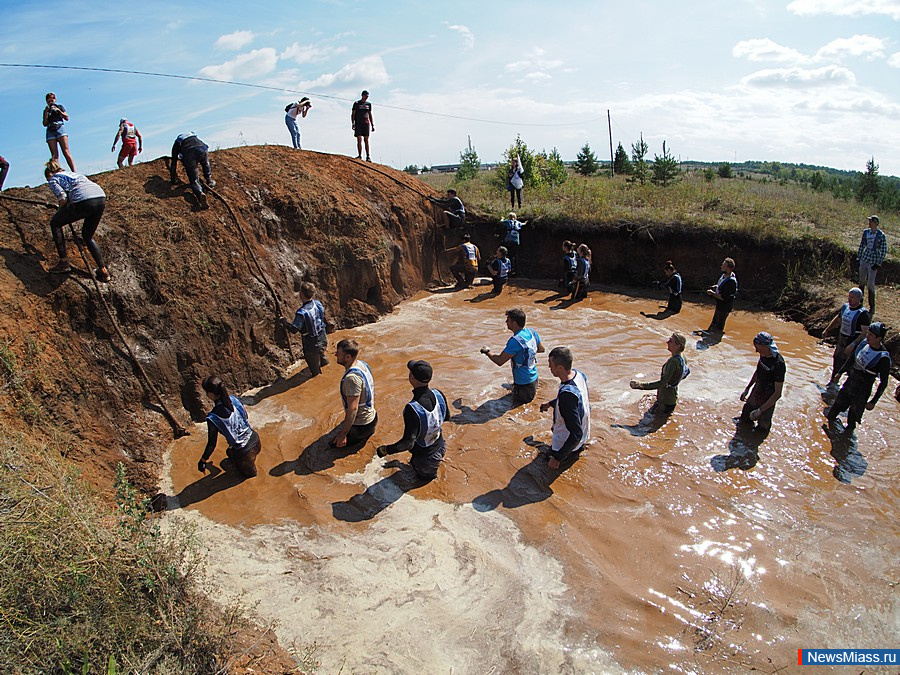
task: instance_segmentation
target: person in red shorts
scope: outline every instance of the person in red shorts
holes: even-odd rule
[[[116,146],[121,137],[122,143],[117,160],[118,168],[123,168],[124,161],[127,157],[129,166],[133,165],[136,155],[142,152],[142,137],[136,126],[130,122],[125,118],[121,118],[119,124],[119,128],[112,145],[111,152],[115,152]]]

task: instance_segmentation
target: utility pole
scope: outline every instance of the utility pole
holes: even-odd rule
[[[609,139],[609,143],[611,163],[611,176],[614,177],[615,175],[613,145],[611,126],[611,122],[610,109],[607,110],[608,119]]]

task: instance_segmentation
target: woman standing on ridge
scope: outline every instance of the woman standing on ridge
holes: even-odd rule
[[[46,129],[45,137],[50,150],[52,159],[59,160],[59,148],[61,148],[64,157],[71,171],[76,172],[75,164],[69,149],[68,138],[65,123],[70,118],[63,105],[56,103],[56,94],[50,91],[45,98],[47,104],[43,112],[43,125]]]
[[[63,274],[70,272],[72,268],[68,260],[63,226],[83,219],[81,238],[97,264],[94,276],[99,282],[109,283],[110,275],[98,246],[93,237],[100,223],[106,204],[106,196],[101,187],[81,174],[63,171],[56,159],[51,159],[45,165],[45,176],[52,192],[57,198],[59,206],[50,223],[51,232],[59,257],[58,263],[48,271],[52,274]]]
[[[246,411],[238,398],[229,394],[224,382],[217,375],[211,375],[202,382],[202,387],[210,399],[215,402],[213,409],[206,415],[208,430],[208,441],[202,456],[198,463],[198,470],[203,473],[207,467],[207,463],[215,448],[220,431],[228,443],[227,455],[241,474],[245,477],[256,477],[257,471],[255,460],[261,449],[261,441],[259,435],[249,424]]]
[[[507,189],[510,193],[510,209],[516,208],[516,201],[518,201],[518,209],[522,207],[522,193],[524,185],[523,179],[524,173],[518,156],[511,160],[510,167],[507,174]]]

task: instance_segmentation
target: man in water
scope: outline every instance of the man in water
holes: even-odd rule
[[[760,355],[757,367],[748,384],[740,396],[740,400],[745,402],[740,417],[740,422],[752,424],[756,422],[756,430],[768,435],[771,428],[775,405],[782,395],[786,371],[785,361],[778,351],[773,336],[766,332],[760,332],[753,339],[754,349]]]
[[[554,470],[581,451],[590,436],[590,409],[586,377],[583,373],[572,368],[573,358],[570,350],[565,347],[555,347],[549,352],[548,359],[550,371],[560,382],[557,397],[540,405],[540,412],[553,408],[553,414],[551,447],[548,455],[548,467]]]
[[[480,252],[477,246],[471,243],[471,238],[469,234],[465,234],[463,238],[463,243],[458,246],[445,250],[446,253],[457,253],[457,261],[450,266],[450,270],[457,282],[456,288],[467,288],[471,286],[477,274],[480,257]]]
[[[514,380],[513,387],[513,400],[517,403],[527,403],[533,400],[536,394],[538,375],[536,363],[536,354],[545,352],[544,347],[537,332],[532,329],[525,328],[526,316],[523,310],[517,308],[506,311],[506,327],[513,333],[500,355],[494,355],[488,347],[482,347],[481,352],[496,365],[502,366],[510,361]]]
[[[736,277],[734,273],[735,263],[731,257],[724,259],[721,265],[722,274],[717,283],[706,291],[707,295],[714,298],[716,302],[716,307],[713,318],[707,332],[720,334],[724,332],[726,320],[733,308],[734,299],[737,293],[738,285]]]
[[[827,335],[837,327],[840,327],[837,344],[833,354],[833,364],[830,385],[836,385],[839,379],[842,368],[847,361],[851,359],[856,347],[864,341],[867,328],[871,321],[869,312],[862,304],[863,292],[859,287],[849,289],[847,302],[842,306],[837,314],[825,329],[824,334]]]
[[[520,243],[520,233],[525,223],[517,220],[517,216],[515,212],[510,212],[507,218],[500,223],[503,230],[503,238],[502,245],[507,248],[510,258],[512,267],[510,274],[515,277],[518,273],[517,256]]]
[[[495,257],[488,265],[488,270],[492,277],[493,287],[491,292],[495,295],[501,293],[503,287],[507,281],[511,267],[511,263],[507,257],[507,249],[501,245],[495,253]]]
[[[393,444],[379,446],[375,453],[380,457],[407,451],[411,453],[410,463],[418,478],[424,481],[430,481],[436,478],[439,466],[446,453],[446,444],[442,434],[442,425],[449,417],[449,409],[446,398],[442,392],[429,386],[433,376],[432,366],[427,361],[411,360],[407,364],[413,397],[403,410],[404,430],[402,438]]]
[[[345,371],[340,383],[340,392],[345,416],[331,445],[335,447],[344,447],[348,445],[364,444],[374,433],[377,423],[377,413],[374,406],[374,383],[371,371],[366,363],[358,359],[359,345],[354,339],[343,339],[337,345],[335,354],[337,363],[343,366]]]
[[[369,139],[370,132],[375,132],[372,114],[372,104],[368,102],[369,93],[366,89],[361,92],[361,99],[353,103],[351,114],[352,129],[356,138],[358,152],[357,159],[362,159],[362,145],[364,140],[366,153],[366,161],[371,162]]]
[[[831,428],[841,412],[848,410],[847,423],[843,434],[850,436],[861,419],[864,411],[873,409],[888,385],[891,363],[891,356],[882,343],[887,330],[886,326],[878,321],[868,326],[864,342],[857,347],[852,360],[848,360],[844,367],[850,374],[848,379],[839,392],[835,401],[827,413],[828,426],[824,429],[831,435]],[[868,400],[876,377],[881,381],[873,397]]]
[[[296,313],[292,323],[283,317],[279,319],[284,328],[292,333],[300,333],[303,347],[304,356],[312,376],[320,375],[322,366],[329,364],[325,354],[327,347],[327,338],[324,309],[320,301],[315,299],[316,291],[315,285],[309,282],[303,282],[300,288],[302,304]]]

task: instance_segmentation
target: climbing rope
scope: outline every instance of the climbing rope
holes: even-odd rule
[[[259,276],[257,277],[268,289],[272,297],[274,304],[277,319],[283,316],[281,304],[275,291],[264,272],[246,237],[244,230],[245,228],[230,204],[223,195],[208,186],[207,191],[222,202],[234,222],[246,252],[250,259],[254,264]],[[287,344],[290,357],[293,363],[295,360],[291,340],[289,335],[287,335]],[[252,267],[250,272],[253,273]]]

